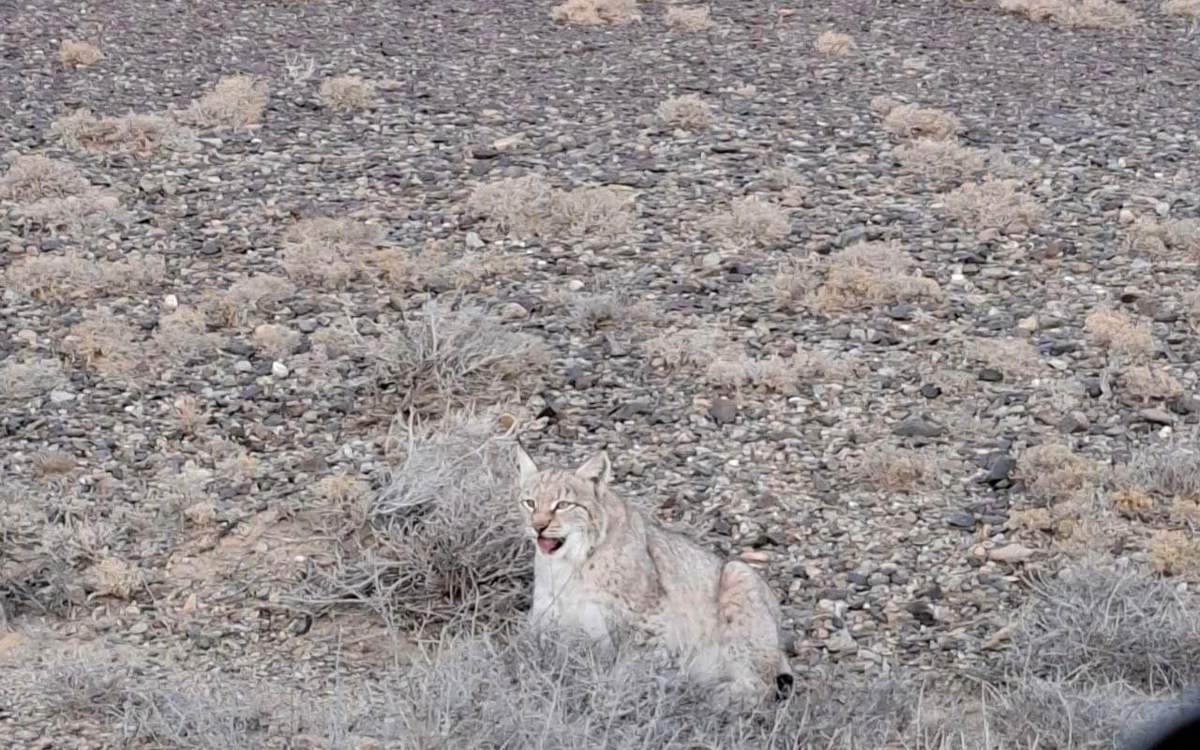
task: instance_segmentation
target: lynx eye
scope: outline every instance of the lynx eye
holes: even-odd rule
[[[575,507],[577,504],[569,501],[559,501],[555,506],[556,511],[566,510]]]
[[[534,510],[535,506],[534,500],[530,498],[526,498],[522,500],[522,504],[530,511]]]

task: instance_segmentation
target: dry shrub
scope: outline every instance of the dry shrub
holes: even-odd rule
[[[139,253],[130,253],[123,261],[98,261],[90,259],[79,253],[70,253],[59,256],[46,254],[27,256],[8,269],[7,280],[11,288],[39,300],[65,301],[96,296],[124,294],[139,290],[162,281],[166,273],[165,261],[160,256],[146,256]]]
[[[53,160],[41,155],[24,155],[15,158],[0,180],[0,200],[9,200],[17,202],[31,202],[49,198],[63,198],[82,194],[91,189],[90,184],[74,166],[69,163]]]
[[[384,489],[369,500],[365,527],[346,535],[338,565],[310,577],[308,589],[298,594],[304,601],[318,605],[363,602],[388,617],[390,621],[412,628],[436,625],[469,626],[473,623],[501,624],[515,620],[526,606],[531,585],[531,548],[515,510],[516,462],[509,443],[498,439],[499,421],[496,414],[469,415],[455,414],[442,423],[419,429],[404,438],[402,459]]]
[[[500,231],[519,238],[586,237],[614,237],[629,233],[634,220],[632,195],[604,186],[578,188],[568,191],[556,189],[541,175],[531,174],[478,185],[468,197],[468,209],[484,217]]]
[[[212,89],[193,102],[186,113],[188,121],[199,126],[211,128],[220,127],[239,129],[261,122],[267,99],[266,82],[244,75],[222,77]]]
[[[1019,458],[1014,476],[1024,482],[1027,493],[1038,502],[1049,504],[1067,501],[1081,497],[1101,479],[1101,469],[1094,462],[1073,452],[1068,446],[1057,443],[1045,443],[1025,450]]]
[[[998,176],[1013,174],[1016,168],[1004,153],[994,150],[987,150],[963,146],[952,140],[921,138],[910,142],[899,145],[895,151],[897,159],[904,170],[924,178],[955,182],[960,182],[988,174]]]
[[[885,129],[897,138],[908,139],[950,140],[956,137],[957,132],[961,129],[961,124],[957,117],[940,109],[930,108],[922,108],[912,104],[896,104],[890,100],[877,102],[873,98],[872,107],[888,107],[883,123]]]
[[[1162,5],[1162,9],[1165,14],[1195,20],[1200,18],[1200,0],[1165,0]]]
[[[303,338],[301,334],[284,325],[274,324],[263,324],[256,327],[252,335],[253,342],[258,349],[272,359],[281,360],[291,355],[300,348]]]
[[[910,449],[882,446],[872,448],[857,464],[855,472],[859,479],[883,493],[907,493],[934,480],[938,469],[938,462],[922,452]]]
[[[1139,361],[1148,358],[1153,354],[1154,345],[1151,327],[1147,324],[1139,324],[1122,312],[1107,308],[1101,308],[1090,313],[1085,320],[1084,330],[1093,343],[1101,347],[1113,355],[1133,361]]]
[[[913,272],[915,262],[894,242],[860,242],[830,256],[826,262],[824,282],[817,289],[810,291],[810,273],[802,267],[784,270],[775,278],[775,288],[778,300],[785,306],[803,298],[805,303],[817,309],[832,311],[846,311],[907,302],[930,302],[940,300],[943,292],[937,282]]]
[[[17,361],[9,357],[0,366],[0,399],[12,401],[24,401],[41,396],[62,385],[67,381],[61,362],[56,359],[35,359],[27,361]]]
[[[669,27],[675,30],[693,33],[704,31],[710,29],[715,25],[710,16],[710,8],[706,6],[689,7],[671,6],[664,12],[664,20]]]
[[[288,276],[297,280],[322,286],[337,288],[347,284],[363,266],[365,253],[380,243],[385,235],[382,227],[349,219],[321,217],[301,220],[288,229],[284,236],[283,267]]]
[[[143,348],[138,341],[138,332],[127,322],[103,310],[95,310],[88,314],[85,320],[72,326],[67,337],[62,342],[63,349],[85,367],[104,377],[123,378],[134,373],[145,364]]]
[[[1120,375],[1120,381],[1123,391],[1143,401],[1172,399],[1180,396],[1185,392],[1182,385],[1168,370],[1161,368],[1154,368],[1144,365],[1138,365],[1124,370]]]
[[[515,396],[538,379],[549,360],[548,350],[540,340],[528,335],[512,331],[477,309],[444,310],[431,301],[423,307],[420,313],[383,338],[372,353],[377,362],[381,381],[394,385],[401,398],[399,411],[428,415],[442,414],[448,408],[500,402]]]
[[[786,238],[791,232],[791,221],[787,211],[757,196],[748,196],[732,199],[729,210],[716,213],[702,223],[702,228],[735,247],[743,247],[751,245],[768,246]]]
[[[576,25],[592,26],[605,25],[622,25],[641,20],[641,15],[638,9],[637,0],[566,0],[551,10],[551,18],[556,21]]]
[[[208,292],[204,304],[205,313],[218,324],[224,326],[240,326],[255,315],[270,312],[272,308],[293,295],[296,291],[296,286],[285,278],[268,274],[257,274],[252,276],[238,278],[225,292]]]
[[[88,109],[84,108],[55,120],[51,129],[68,147],[96,153],[124,153],[147,157],[162,149],[186,149],[193,141],[191,132],[169,119],[158,115],[133,113],[119,117],[108,117],[98,120]]]
[[[1148,550],[1151,564],[1156,572],[1166,576],[1176,576],[1194,580],[1200,579],[1200,539],[1192,532],[1176,530],[1166,530],[1155,533],[1150,542]]]
[[[698,95],[694,94],[687,94],[676,97],[671,97],[661,102],[656,110],[656,115],[662,123],[683,130],[699,131],[711,128],[715,124],[711,106]]]
[[[1042,365],[1037,349],[1027,339],[1013,338],[977,338],[967,343],[965,351],[968,358],[981,362],[986,367],[1000,371],[1006,378],[1015,379],[1031,376],[1040,370]]]
[[[1035,22],[1050,22],[1068,28],[1111,29],[1125,29],[1135,25],[1138,21],[1136,14],[1126,6],[1110,0],[1000,0],[999,5],[1002,10],[1023,16]]]
[[[704,380],[712,386],[736,389],[755,388],[790,396],[800,393],[803,383],[815,381],[826,381],[843,375],[843,368],[826,355],[818,352],[797,352],[787,357],[771,356],[761,359],[756,359],[730,351],[721,352],[709,351],[706,355],[698,351],[691,356],[695,359],[706,359],[708,363],[704,370]]]
[[[59,60],[64,66],[79,67],[84,67],[92,65],[102,60],[104,56],[100,49],[94,45],[86,42],[70,40],[65,40],[61,43],[58,53]]]
[[[323,105],[336,112],[348,112],[369,109],[374,105],[375,89],[374,84],[363,80],[359,75],[344,75],[325,79],[320,86],[319,94]]]
[[[828,57],[841,57],[848,56],[856,50],[856,44],[848,34],[826,30],[817,37],[815,43],[815,48],[819,54]]]
[[[964,184],[945,196],[945,208],[950,215],[960,222],[976,229],[994,229],[1004,233],[1017,234],[1025,232],[1041,221],[1045,214],[1043,207],[1030,196],[1021,191],[1021,182],[1016,179],[996,179],[988,177],[982,182]]]

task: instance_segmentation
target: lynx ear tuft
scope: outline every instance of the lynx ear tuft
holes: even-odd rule
[[[522,486],[530,483],[538,473],[538,468],[532,459],[527,453],[522,446],[518,444],[516,449],[517,459],[519,470],[519,480]]]
[[[600,451],[589,459],[576,470],[576,476],[591,481],[597,484],[608,484],[612,478],[611,464],[606,451]]]

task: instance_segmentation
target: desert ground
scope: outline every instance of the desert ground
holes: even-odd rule
[[[1200,399],[1200,130],[1200,4],[1193,0],[818,1],[514,0],[193,0],[167,3],[0,0],[0,742],[6,748],[865,748],[1069,750],[1118,747],[1141,720],[1171,710],[1200,677]],[[797,691],[790,701],[747,715],[713,711],[702,691],[634,655],[614,665],[524,636],[533,551],[515,514],[513,439],[542,463],[572,466],[602,447],[613,457],[616,491],[725,556],[753,563],[778,592]]]

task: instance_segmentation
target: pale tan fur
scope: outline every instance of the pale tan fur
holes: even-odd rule
[[[531,624],[539,631],[566,637],[581,636],[602,647],[611,648],[617,634],[632,634],[676,659],[690,678],[715,686],[721,694],[739,703],[755,702],[777,691],[786,691],[792,683],[791,671],[781,646],[778,603],[766,583],[751,567],[740,561],[724,562],[683,535],[666,530],[610,490],[611,469],[607,455],[600,453],[574,471],[551,469],[540,471],[524,451],[518,450],[521,481],[520,500],[529,536],[536,546],[534,588]],[[551,553],[546,547],[562,542]]]

